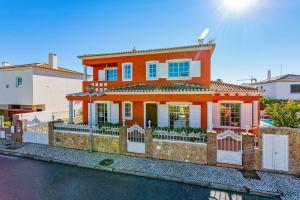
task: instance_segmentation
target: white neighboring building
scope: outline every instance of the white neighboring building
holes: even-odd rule
[[[268,74],[268,78],[266,80],[260,81],[253,85],[259,87],[257,88],[264,91],[263,93],[263,97],[275,99],[285,99],[296,100],[300,100],[300,75],[290,74],[283,75],[279,76],[271,77],[271,74],[269,70]]]
[[[79,72],[57,66],[57,56],[51,53],[49,56],[49,64],[43,63],[38,63],[18,65],[12,66],[5,62],[4,61],[0,67],[0,109],[6,111],[6,115],[9,115],[31,111],[46,111],[58,113],[67,113],[69,104],[65,97],[68,94],[76,92],[82,88],[82,80],[83,74]],[[74,114],[80,112],[77,110],[81,109],[81,105],[74,101]]]

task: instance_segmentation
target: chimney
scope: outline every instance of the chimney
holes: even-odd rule
[[[5,67],[10,66],[10,63],[6,61],[2,61],[1,63],[1,67]]]
[[[268,70],[267,80],[271,80],[271,70]]]
[[[49,67],[53,69],[57,69],[58,65],[57,67],[57,55],[54,53],[49,53]]]

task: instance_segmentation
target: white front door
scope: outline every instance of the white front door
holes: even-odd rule
[[[288,137],[289,136],[285,135],[264,134],[263,137],[263,168],[268,169],[286,171],[288,171]]]

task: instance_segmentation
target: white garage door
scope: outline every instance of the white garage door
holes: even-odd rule
[[[288,171],[288,137],[289,136],[285,135],[264,134],[263,137],[263,168],[268,169],[277,170]]]

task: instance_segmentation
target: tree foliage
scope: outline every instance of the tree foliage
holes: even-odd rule
[[[215,80],[217,81],[215,82],[222,83],[223,83],[223,80],[219,78]]]
[[[298,115],[299,115],[300,109],[300,104],[293,101],[289,101],[285,102],[283,101],[281,102],[275,103],[271,103],[266,105],[265,113],[271,115],[271,117],[275,126],[285,127],[298,128],[300,127],[300,119]]]

